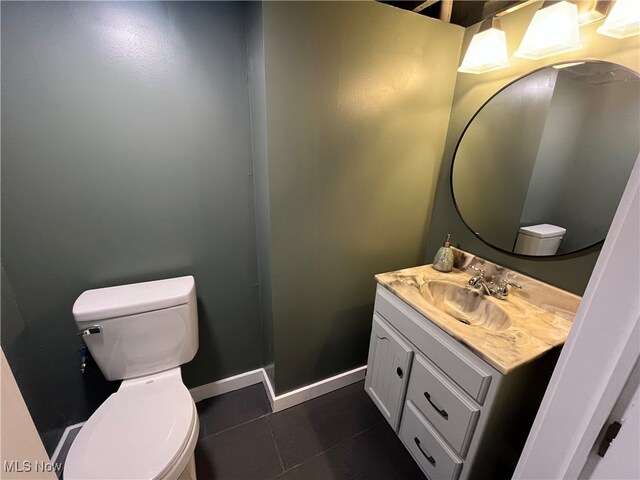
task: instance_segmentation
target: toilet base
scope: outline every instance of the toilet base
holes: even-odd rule
[[[196,480],[195,458],[195,454],[192,454],[186,467],[180,475],[177,480]]]

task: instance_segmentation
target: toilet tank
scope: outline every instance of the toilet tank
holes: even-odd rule
[[[73,313],[76,323],[83,335],[83,339],[101,371],[108,380],[127,379],[155,373],[179,366],[192,360],[198,350],[198,332],[195,281],[192,276],[176,278],[89,290],[81,294],[73,305]]]
[[[555,255],[566,232],[565,228],[549,224],[540,224],[520,228],[514,249],[514,253],[525,255],[538,255],[536,256]]]

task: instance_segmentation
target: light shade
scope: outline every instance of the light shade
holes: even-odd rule
[[[596,29],[598,33],[615,38],[623,38],[635,35],[640,34],[640,0],[617,0],[613,6],[603,25]]]
[[[538,10],[535,14],[518,49],[513,55],[516,57],[535,60],[575,50],[581,48],[579,33],[578,13],[577,6],[566,1],[563,1]]]
[[[597,21],[605,17],[605,15],[596,9],[592,9],[584,12],[580,12],[578,18],[580,26],[586,25]]]
[[[482,32],[475,34],[471,41],[458,72],[478,74],[487,72],[507,67],[509,65],[505,33],[501,30],[495,28],[491,28]]]
[[[578,6],[578,18],[580,26],[586,25],[594,22],[600,20],[605,17],[611,2],[608,0],[581,0],[577,3],[573,2]]]

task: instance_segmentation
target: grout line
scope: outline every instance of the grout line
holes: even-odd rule
[[[338,453],[342,456],[346,463],[347,459],[342,454],[339,449],[340,446],[353,439],[385,422],[385,418],[381,418],[379,421],[367,427],[353,435],[329,447],[324,450],[313,455],[285,470],[284,470],[283,474],[287,472],[302,465],[307,462],[328,452],[333,449],[338,449]],[[276,449],[279,455],[279,450],[276,442]],[[281,464],[284,469],[284,466],[281,460]],[[274,442],[275,444],[275,437]],[[269,424],[270,427],[270,421]]]
[[[276,451],[281,469],[281,473],[274,478],[278,478],[286,473],[334,449],[335,449],[346,463],[352,473],[355,475],[347,459],[341,451],[340,447],[357,437],[374,428],[384,423],[385,419],[381,416],[371,424],[365,428],[329,447],[306,458],[300,462],[290,467],[285,469],[281,453],[273,431],[270,419],[274,412],[268,412],[259,416],[238,424],[213,433],[210,433],[203,437],[200,437],[198,441],[205,440],[209,438],[235,429],[261,419],[266,418],[267,423],[272,441]],[[269,394],[267,385],[262,384],[268,401]],[[315,398],[304,401],[298,407],[314,399]],[[334,390],[334,392],[343,388],[351,385],[347,385]],[[243,388],[249,388],[249,386]]]
[[[267,422],[271,436],[273,442],[277,453],[278,457],[282,470],[282,474],[284,474],[286,470],[285,470],[283,462],[278,445],[271,427],[271,423],[269,419],[269,417],[267,417]]]
[[[267,396],[266,404],[269,411],[263,414],[235,425],[231,426],[219,431],[206,434],[201,437],[198,437],[198,441],[203,440],[209,437],[217,435],[234,429],[260,419],[266,417],[271,414],[271,406],[269,402],[267,393],[265,388],[265,396]],[[255,385],[261,385],[264,389],[264,385],[260,382],[244,387],[240,389],[220,395],[221,396],[249,388]]]
[[[328,451],[338,447],[342,442],[339,443],[329,448],[313,455],[296,464],[284,471],[284,473],[288,472],[308,462],[309,461],[314,459],[328,452]]]
[[[224,429],[219,431],[210,433],[202,437],[199,437],[199,440],[204,440],[210,437],[218,435],[235,429],[261,419],[267,417],[268,414],[263,414],[263,415],[251,419]]]
[[[368,431],[376,427],[385,421],[383,417],[381,420],[374,424],[349,437],[326,449],[307,458],[301,462],[292,466],[284,471],[283,474],[288,472],[320,456],[325,454],[331,450],[336,449],[338,454],[340,455],[350,470],[354,475],[357,480],[357,477],[353,471],[351,466],[346,458],[340,449],[340,446]],[[278,450],[277,447],[276,443],[276,450]],[[282,463],[283,469],[284,467]]]
[[[339,443],[341,444],[349,440],[353,439],[370,430],[378,426],[384,422],[386,421],[383,417],[381,420],[365,428],[357,433]]]

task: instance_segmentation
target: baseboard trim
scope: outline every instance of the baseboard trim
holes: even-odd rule
[[[81,422],[76,424],[66,427],[51,457],[51,461],[54,465],[58,458],[68,436],[70,431],[77,428],[82,426],[87,422]]]
[[[275,403],[274,401],[276,397],[275,392],[268,374],[264,368],[262,368],[262,382],[265,390],[267,394],[268,400],[270,404],[272,412],[275,412]]]
[[[278,412],[365,379],[366,365],[354,369],[294,390],[280,395],[276,395],[272,384],[264,368],[254,370],[246,372],[214,382],[196,387],[189,390],[195,402],[227,393],[259,383],[263,384],[273,412]],[[56,461],[71,430],[82,426],[86,422],[81,422],[67,427],[64,431],[51,458],[52,463]]]
[[[196,402],[262,382],[273,412],[278,412],[362,380],[365,378],[366,369],[365,365],[280,395],[276,395],[272,384],[264,368],[254,370],[194,388],[189,391]]]
[[[366,372],[366,365],[357,368],[320,381],[277,396],[273,396],[272,407],[273,412],[281,411],[320,396],[355,383],[364,379]],[[270,395],[273,391],[267,378]]]
[[[264,383],[264,369],[258,369],[246,372],[211,383],[203,385],[190,389],[191,395],[195,402],[227,393],[259,383]]]

